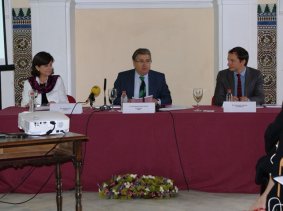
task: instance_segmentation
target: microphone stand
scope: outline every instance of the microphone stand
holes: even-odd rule
[[[112,108],[110,106],[106,104],[106,98],[105,89],[104,92],[104,106],[103,104],[100,108],[100,110],[104,111],[102,110],[109,110]]]

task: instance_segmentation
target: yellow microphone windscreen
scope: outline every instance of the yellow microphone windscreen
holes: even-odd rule
[[[99,96],[99,95],[101,91],[100,87],[98,86],[93,86],[91,90],[91,93],[93,93],[95,97]]]

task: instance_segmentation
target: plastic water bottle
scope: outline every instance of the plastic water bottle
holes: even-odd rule
[[[227,101],[233,101],[233,97],[231,89],[227,89],[226,100]]]
[[[35,108],[35,91],[34,90],[30,90],[29,95],[29,112],[34,112]]]
[[[128,98],[126,92],[127,91],[122,91],[121,100],[121,109],[123,112],[123,103],[127,103],[128,102]]]

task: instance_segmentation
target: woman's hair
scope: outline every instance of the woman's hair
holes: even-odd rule
[[[39,76],[40,74],[40,73],[36,68],[36,66],[46,65],[50,63],[50,62],[54,62],[54,59],[49,53],[45,52],[42,51],[42,52],[37,53],[33,58],[32,62],[31,73],[32,76]],[[53,75],[53,72],[52,73]]]

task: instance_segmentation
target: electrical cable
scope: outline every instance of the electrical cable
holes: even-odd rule
[[[22,181],[20,181],[20,183],[16,186],[12,188],[9,192],[3,194],[0,198],[1,199],[8,195],[8,194],[13,193],[20,187],[21,187],[22,183],[23,185],[24,183],[32,174],[36,168],[33,165],[25,174],[23,177]],[[43,156],[46,156],[51,152],[57,147],[59,143],[56,143],[51,149],[46,152]],[[65,134],[60,138],[62,139],[66,134],[63,130],[62,132]],[[0,201],[0,203],[6,203],[1,201]],[[37,195],[39,193],[38,191]]]
[[[85,133],[87,137],[88,135],[88,131],[90,120],[94,113],[102,111],[100,110],[93,110],[89,116],[88,117],[86,125],[86,129]],[[84,145],[84,150],[82,158],[83,157],[82,161],[81,172],[82,175],[84,168],[84,163],[87,152],[87,148],[86,146],[87,142],[85,142]]]
[[[18,185],[14,187],[11,187],[13,188],[9,191],[5,193],[4,192],[0,198],[1,199],[8,195],[8,194],[13,193],[20,187],[21,187],[22,184],[28,179],[35,169],[35,167],[30,167],[22,178],[22,179]]]
[[[56,122],[54,121],[50,121],[50,124],[53,125],[53,128],[47,131],[45,135],[49,135],[54,131],[56,124]]]
[[[87,152],[87,146],[86,148],[87,142],[84,142],[84,146],[82,150],[82,156],[81,167],[80,174],[82,175],[84,169],[84,165],[85,159]],[[93,108],[92,113],[91,111],[91,115],[90,113],[87,119],[86,126],[86,128],[85,135],[88,136],[88,132],[89,124],[90,120],[94,113],[102,111],[103,110]],[[71,120],[71,119],[74,108],[73,108],[72,112],[70,114],[70,122]],[[77,102],[80,103],[86,104],[86,102]],[[76,102],[76,105],[74,107],[78,104]]]
[[[29,199],[19,202],[12,202],[4,201],[0,200],[0,203],[9,204],[16,205],[23,204],[29,201],[30,201],[38,195],[47,184],[51,178],[52,175],[54,174],[55,170],[53,170],[46,180],[36,193],[31,197]]]
[[[185,173],[182,160],[180,153],[180,152],[177,136],[175,125],[175,120],[173,115],[171,111],[168,111],[168,113],[169,113],[172,120],[173,125],[174,137],[175,142],[178,156],[181,169],[184,180],[186,184],[187,189],[189,192],[189,187],[187,179]]]
[[[70,116],[72,115],[75,109],[78,104],[86,104],[86,102],[76,102],[71,111]]]

